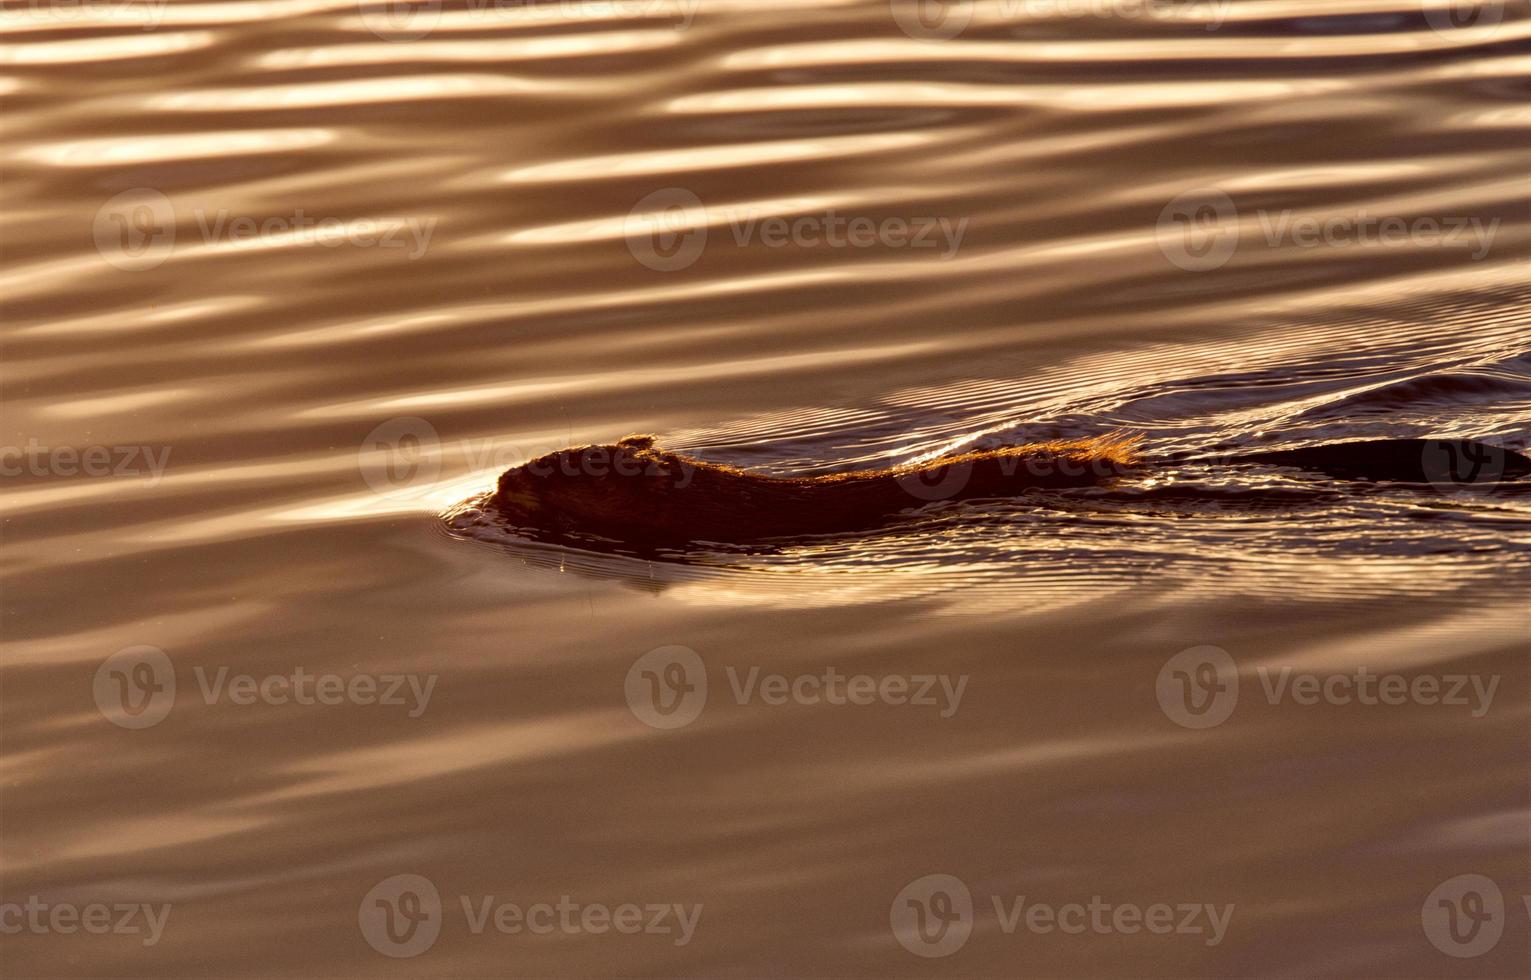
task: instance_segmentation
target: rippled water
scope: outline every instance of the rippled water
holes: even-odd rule
[[[1527,765],[1531,497],[1473,486],[1363,487],[1195,461],[1250,449],[1372,438],[1450,436],[1531,449],[1531,9],[1525,4],[1359,0],[875,2],[871,0],[381,3],[323,0],[26,2],[0,12],[4,147],[4,780],[0,784],[0,974],[8,976],[1520,976],[1531,966],[1531,786]],[[652,431],[666,447],[779,473],[926,459],[948,449],[1125,430],[1162,464],[1123,485],[1035,500],[936,506],[891,531],[670,562],[552,547],[509,534],[473,508],[501,469],[562,446]],[[563,900],[581,910],[673,903],[695,929],[601,929],[601,911],[535,932],[481,911]],[[807,681],[831,670],[934,690],[934,703],[829,703]],[[27,917],[26,904],[82,911],[98,903],[168,910],[156,934]],[[1129,913],[1075,933],[1005,916],[1025,906],[1101,902]],[[1226,928],[1130,929],[1154,904],[1228,909]],[[1401,703],[1347,701],[1363,671],[1406,685]],[[744,683],[751,672],[786,677],[783,704]]]

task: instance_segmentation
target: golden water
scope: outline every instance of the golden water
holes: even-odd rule
[[[896,531],[679,564],[532,545],[474,515],[470,502],[503,468],[557,447],[648,431],[669,447],[776,471],[907,461],[949,448],[1133,430],[1156,457],[1394,436],[1469,436],[1519,450],[1531,445],[1531,10],[1525,1],[1249,0],[1192,3],[846,0],[451,1],[396,9],[368,0],[26,0],[0,12],[3,175],[4,685],[0,903],[169,905],[162,936],[26,926],[0,935],[0,976],[616,976],[1519,976],[1531,961],[1531,780],[1527,760],[1531,500],[1449,485],[1422,492],[1332,492],[1291,477],[1174,463],[1129,486],[1042,503],[934,508]],[[1225,934],[1005,929],[992,900],[1233,906]],[[731,678],[762,674],[966,677],[961,706],[736,702]],[[695,934],[473,931],[470,915],[490,903],[699,904]],[[1296,674],[1494,682],[1492,705],[1308,703],[1264,693],[1285,668]],[[912,882],[934,873],[964,881],[976,908],[967,940],[940,957],[911,955],[889,925]],[[1180,650],[1222,648],[1237,667],[1238,705],[1221,725],[1187,729],[1157,695]],[[291,678],[297,670],[349,682],[402,676],[433,685],[424,706],[203,693],[218,677]],[[674,729],[644,723],[640,656],[676,645],[696,652],[710,689],[699,717]],[[1443,953],[1436,888],[1468,873],[1488,876],[1501,894],[1477,893],[1502,938],[1470,958]],[[403,917],[397,875],[422,875],[439,892],[434,941],[404,957],[376,932],[379,899]]]

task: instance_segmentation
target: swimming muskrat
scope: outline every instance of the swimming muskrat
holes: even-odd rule
[[[677,546],[696,541],[744,544],[774,538],[866,530],[885,525],[908,511],[934,501],[1012,497],[1033,489],[1054,489],[1101,485],[1149,465],[1136,449],[1137,437],[1118,435],[1037,443],[963,453],[916,464],[819,475],[771,476],[659,449],[651,435],[631,435],[612,445],[579,446],[551,453],[509,469],[500,478],[491,502],[510,523],[562,536],[600,537],[641,546]],[[1469,483],[1531,476],[1531,458],[1468,440],[1391,439],[1344,443],[1235,456],[1221,461],[1295,467],[1345,479],[1429,483]]]

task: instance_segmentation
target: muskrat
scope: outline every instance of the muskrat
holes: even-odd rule
[[[887,468],[798,476],[771,476],[660,449],[651,435],[629,435],[613,445],[577,446],[542,456],[503,472],[491,502],[513,524],[565,537],[600,537],[643,547],[678,546],[693,542],[747,544],[769,539],[870,530],[890,523],[910,511],[935,501],[1014,497],[1030,490],[1102,485],[1148,465],[1137,449],[1137,437],[1117,434],[1085,439],[1061,440],[969,452]],[[1443,483],[1531,476],[1531,458],[1467,440],[1394,439],[1344,443],[1235,456],[1220,461],[1294,467],[1348,479]]]

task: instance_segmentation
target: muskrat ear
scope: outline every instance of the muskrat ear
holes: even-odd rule
[[[632,434],[624,437],[618,441],[617,446],[640,450],[652,448],[655,442],[655,437],[647,434]]]

